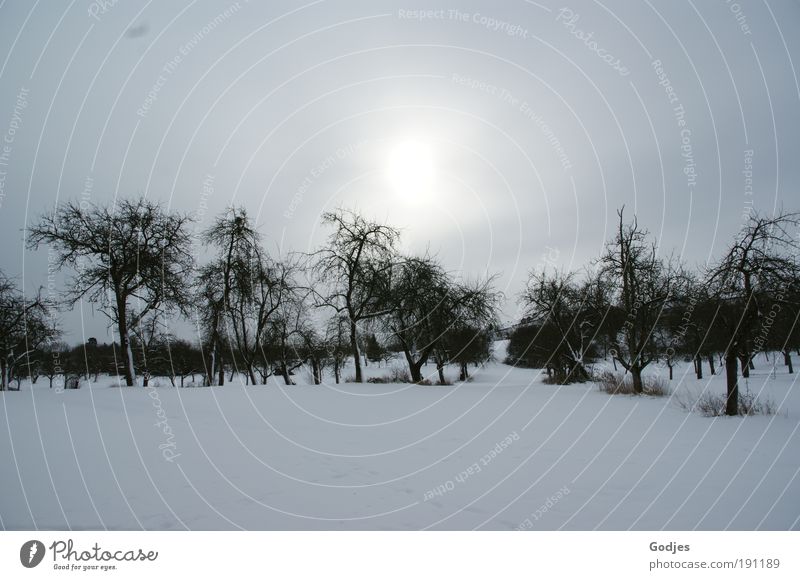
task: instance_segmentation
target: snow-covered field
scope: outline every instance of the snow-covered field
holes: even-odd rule
[[[400,384],[251,386],[232,384],[219,388],[117,388],[108,377],[75,391],[51,392],[45,378],[19,392],[0,393],[0,467],[0,523],[4,529],[648,529],[800,529],[800,400],[794,380],[781,364],[774,373],[761,355],[747,386],[778,405],[779,415],[712,419],[688,413],[668,398],[608,396],[592,385],[547,386],[537,372],[494,363],[476,371],[473,381],[452,386],[412,386]],[[680,366],[671,385],[683,399],[706,389],[724,392],[723,376],[697,381],[686,366]],[[369,366],[368,375],[386,374],[388,369]],[[497,343],[497,356],[502,359],[504,344]],[[296,382],[309,382],[303,373]]]

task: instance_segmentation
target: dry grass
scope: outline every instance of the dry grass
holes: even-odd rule
[[[387,374],[377,377],[371,377],[366,380],[366,382],[374,384],[405,383],[409,383],[412,382],[408,370],[403,368],[396,367],[392,367],[389,374]]]
[[[604,371],[593,378],[598,384],[600,390],[611,395],[636,395],[631,376],[627,374],[623,375],[609,371]],[[643,394],[655,397],[661,397],[670,395],[670,390],[667,381],[660,377],[643,377]]]
[[[726,415],[727,395],[706,391],[697,399],[680,398],[675,401],[679,407],[689,412],[696,412],[705,417],[718,417]],[[759,398],[748,390],[739,393],[738,408],[738,413],[743,416],[762,415],[775,415],[778,408],[770,398]]]

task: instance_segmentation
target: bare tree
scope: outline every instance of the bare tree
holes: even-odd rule
[[[351,353],[351,345],[349,339],[349,322],[346,317],[340,314],[336,314],[328,322],[325,333],[324,343],[334,374],[335,383],[339,385],[341,378],[341,372],[343,367]]]
[[[543,270],[531,272],[521,300],[529,321],[540,326],[551,325],[553,330],[557,332],[558,344],[554,346],[552,353],[558,360],[549,361],[563,374],[562,382],[583,381],[589,377],[585,367],[585,359],[591,352],[607,306],[606,286],[598,277],[590,275],[583,281],[579,281],[576,274],[556,271],[552,273]]]
[[[297,266],[292,261],[274,261],[261,246],[261,237],[252,224],[245,210],[240,208],[230,208],[203,234],[206,244],[217,249],[218,255],[214,261],[202,269],[200,292],[206,312],[203,321],[212,356],[212,362],[209,380],[216,366],[220,375],[219,384],[224,383],[222,345],[228,343],[232,359],[234,354],[238,357],[250,383],[257,384],[256,369],[266,368],[264,358],[267,346],[267,334],[272,324],[276,323],[279,310],[292,295],[296,287],[293,278]],[[267,375],[259,371],[263,380]]]
[[[323,215],[323,223],[334,228],[327,245],[310,256],[314,261],[314,272],[318,283],[325,288],[314,288],[317,305],[333,308],[337,314],[345,314],[349,325],[350,344],[355,364],[355,382],[363,382],[359,345],[359,323],[384,315],[388,311],[381,302],[390,282],[392,269],[396,263],[395,246],[400,235],[396,229],[370,221],[352,211],[340,209]]]
[[[440,346],[444,343],[449,331],[462,327],[486,328],[495,318],[497,295],[491,288],[492,279],[472,284],[460,283],[453,279],[435,259],[427,256],[405,259],[399,267],[394,281],[387,289],[385,300],[387,315],[386,322],[387,328],[396,338],[402,349],[408,364],[412,381],[419,383],[422,379],[421,368],[433,354],[436,358],[440,381],[444,383],[443,364],[448,357]]]
[[[145,316],[162,307],[175,306],[185,308],[190,300],[188,290],[194,264],[191,249],[191,237],[187,226],[191,220],[188,216],[164,211],[159,204],[141,198],[133,200],[122,200],[110,206],[84,205],[75,201],[58,206],[52,215],[44,215],[38,224],[30,228],[28,246],[34,250],[42,244],[51,244],[58,252],[57,267],[70,266],[76,273],[65,297],[71,306],[84,297],[100,305],[103,312],[116,324],[121,346],[126,358],[125,381],[128,386],[134,386],[136,376],[133,352],[130,343],[131,334]]]
[[[302,366],[305,361],[305,339],[311,340],[310,329],[306,327],[306,304],[302,296],[292,287],[285,295],[274,315],[265,341],[267,349],[271,354],[270,359],[274,362],[276,371],[281,375],[286,385],[294,384],[291,378],[293,371]]]
[[[748,373],[758,327],[759,320],[770,311],[775,304],[780,305],[786,302],[792,288],[797,282],[800,271],[797,258],[800,246],[795,233],[791,231],[800,225],[800,213],[779,212],[776,216],[763,216],[756,213],[751,214],[748,222],[722,257],[707,273],[706,278],[711,295],[716,297],[718,318],[727,331],[728,343],[725,353],[727,392],[726,415],[737,415],[739,411],[738,366],[741,362],[744,375]]]
[[[229,342],[225,340],[224,328],[225,306],[226,293],[224,261],[216,260],[203,266],[199,270],[196,282],[196,288],[197,304],[194,310],[194,316],[201,344],[206,343],[210,359],[207,364],[204,356],[205,385],[210,386],[216,383],[221,386],[225,383],[224,355],[226,348],[230,348]]]
[[[613,321],[617,323],[609,334],[612,344],[612,355],[632,376],[634,392],[643,393],[642,371],[658,356],[653,336],[660,323],[660,319],[680,279],[678,268],[670,261],[665,261],[658,257],[657,245],[648,241],[648,232],[639,227],[636,217],[630,224],[625,224],[623,217],[624,208],[618,211],[619,221],[618,230],[614,238],[608,242],[601,262],[608,286],[612,291],[613,309],[618,310],[619,316],[609,316],[605,322]]]
[[[261,237],[252,224],[244,208],[228,207],[203,234],[204,245],[217,249],[217,258],[202,268],[198,280],[198,291],[203,310],[200,320],[205,332],[211,359],[207,374],[207,382],[212,385],[214,375],[218,375],[218,385],[224,385],[225,346],[232,350],[234,344],[225,337],[226,314],[232,311],[232,294],[236,280],[234,275],[253,261],[260,252]]]
[[[13,282],[0,270],[0,391],[8,390],[12,378],[20,376],[19,366],[30,363],[30,357],[40,347],[60,334],[51,321],[50,312],[53,307],[39,292],[32,298],[26,298]]]
[[[270,326],[279,323],[279,311],[291,295],[294,289],[292,265],[285,262],[275,262],[259,250],[249,261],[236,261],[233,270],[233,283],[228,296],[228,308],[226,314],[228,330],[251,384],[257,384],[254,372],[254,366],[263,355]]]

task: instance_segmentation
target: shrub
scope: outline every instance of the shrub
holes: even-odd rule
[[[611,371],[604,371],[594,377],[601,391],[614,395],[620,394],[625,395],[633,395],[637,394],[634,390],[632,378],[628,374],[620,375]],[[643,377],[643,394],[655,397],[662,397],[669,394],[669,387],[666,381],[662,377]]]
[[[409,373],[406,369],[395,367],[393,367],[388,375],[384,375],[379,377],[369,377],[366,382],[374,384],[399,383],[410,383],[411,381]]]
[[[407,383],[411,381],[410,375],[408,370],[404,368],[392,367],[391,372],[389,376],[391,380],[387,382],[403,383]]]
[[[706,391],[695,400],[685,398],[677,399],[677,403],[679,407],[689,412],[696,412],[706,417],[718,417],[726,415],[727,395]],[[773,415],[777,413],[777,407],[771,399],[760,399],[747,389],[744,393],[740,393],[738,404],[738,413],[745,416],[758,415]]]
[[[548,385],[559,385],[563,384],[563,378],[558,373],[554,373],[550,375],[545,374],[541,382]]]
[[[645,394],[656,397],[668,396],[670,392],[668,381],[659,376],[654,377],[649,377],[644,379],[644,388]]]

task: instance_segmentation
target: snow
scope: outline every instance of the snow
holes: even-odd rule
[[[759,357],[747,388],[776,403],[778,415],[711,419],[684,410],[675,400],[696,397],[704,388],[724,393],[724,376],[695,380],[689,364],[675,367],[674,398],[608,396],[592,385],[546,386],[539,371],[491,363],[476,371],[472,381],[451,386],[415,386],[399,384],[313,384],[304,372],[295,377],[299,385],[244,386],[238,383],[212,388],[172,388],[164,378],[158,388],[124,388],[108,377],[71,391],[49,390],[45,378],[16,392],[0,393],[0,429],[7,440],[0,448],[0,524],[5,529],[607,529],[800,529],[800,434],[800,399],[791,374]],[[388,374],[388,369],[368,366],[367,376]],[[497,358],[502,360],[505,343],[497,343]],[[652,368],[648,372],[666,374],[666,369]]]

